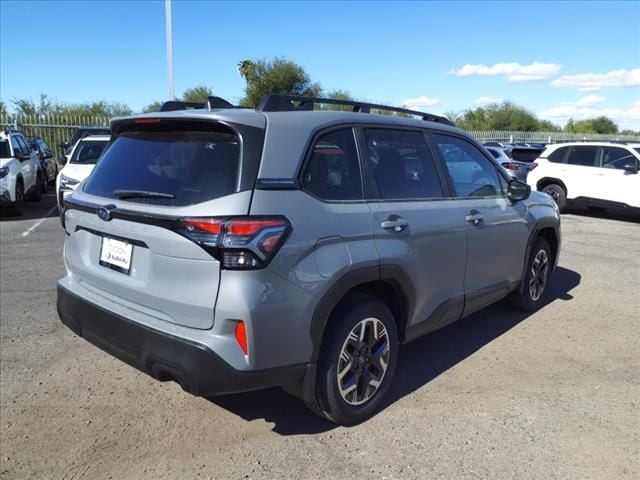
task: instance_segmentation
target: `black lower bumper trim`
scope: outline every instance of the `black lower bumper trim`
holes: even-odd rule
[[[174,380],[180,384],[184,390],[198,396],[210,396],[241,392],[296,383],[303,378],[306,368],[306,364],[250,371],[240,371],[235,369],[205,345],[168,334],[132,321],[104,309],[79,297],[58,284],[57,308],[61,321],[75,333],[105,351],[159,380]]]

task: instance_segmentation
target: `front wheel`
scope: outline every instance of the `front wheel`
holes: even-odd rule
[[[518,308],[525,311],[531,311],[536,310],[542,306],[548,283],[549,277],[552,267],[551,253],[549,244],[546,239],[539,237],[535,241],[532,247],[527,265],[525,275],[520,290],[512,293],[510,297],[513,305]]]
[[[338,424],[347,425],[360,422],[375,412],[380,405],[391,384],[397,361],[398,349],[398,337],[397,326],[393,316],[386,304],[375,297],[367,295],[358,295],[351,298],[337,308],[330,318],[318,365],[315,401],[309,405],[313,411]]]

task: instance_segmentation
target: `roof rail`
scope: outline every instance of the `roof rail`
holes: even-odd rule
[[[631,140],[623,140],[615,139],[611,140],[607,139],[576,139],[572,140],[556,140],[555,144],[564,143],[610,143],[619,144],[638,143]]]
[[[452,122],[445,117],[423,112],[377,104],[366,103],[357,101],[310,97],[289,95],[269,94],[262,98],[256,110],[266,112],[293,111],[310,111],[314,109],[314,105],[319,104],[325,104],[347,106],[352,107],[352,112],[371,113],[371,110],[380,110],[406,114],[420,117],[424,120],[454,126]]]

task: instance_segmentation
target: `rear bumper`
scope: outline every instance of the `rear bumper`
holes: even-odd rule
[[[143,372],[159,380],[176,380],[186,392],[199,396],[209,396],[247,391],[296,383],[303,378],[306,368],[305,364],[261,370],[245,371],[236,370],[221,358],[207,346],[148,327],[106,310],[72,293],[58,284],[57,308],[61,321],[75,333],[105,351]]]

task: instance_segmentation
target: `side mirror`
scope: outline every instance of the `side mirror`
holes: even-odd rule
[[[22,161],[26,161],[31,159],[31,153],[22,153],[18,155],[19,160]]]
[[[629,173],[636,174],[638,173],[638,167],[637,163],[629,163],[631,164],[626,164],[623,166],[623,170]]]
[[[531,187],[527,184],[514,179],[509,182],[507,194],[510,201],[514,203],[520,201],[527,199],[530,195],[531,191]]]
[[[59,145],[59,147],[63,150],[65,150],[69,145],[69,143],[65,142],[61,142]]]

